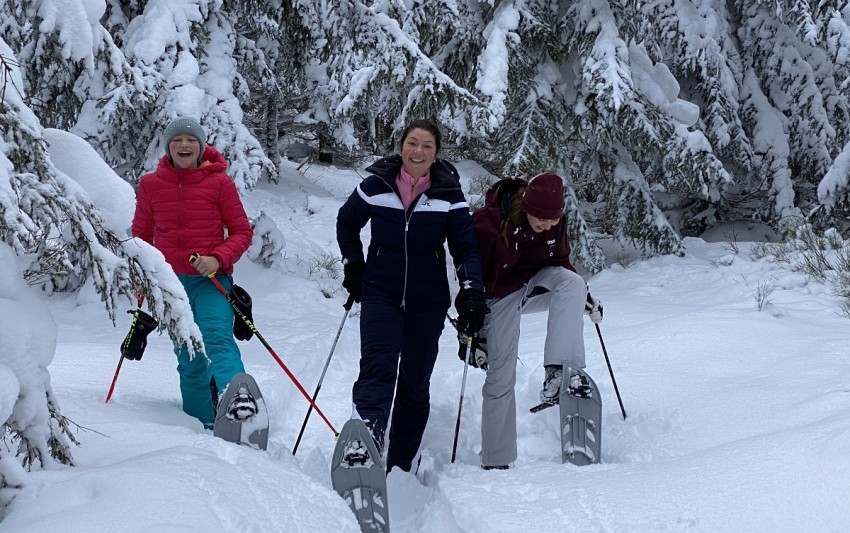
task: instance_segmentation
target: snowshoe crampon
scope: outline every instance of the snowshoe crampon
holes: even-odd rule
[[[333,454],[331,466],[331,477],[333,487],[353,511],[363,533],[371,532],[390,533],[385,467],[381,459],[380,454],[365,423],[361,420],[351,419],[342,428]]]

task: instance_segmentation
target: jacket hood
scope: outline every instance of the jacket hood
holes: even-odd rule
[[[496,220],[502,220],[508,217],[514,199],[519,189],[528,185],[527,181],[517,178],[506,178],[498,181],[491,186],[486,192],[484,209],[489,217],[495,217]]]

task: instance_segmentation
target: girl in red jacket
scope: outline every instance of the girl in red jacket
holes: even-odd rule
[[[205,145],[206,136],[200,124],[192,118],[181,117],[174,120],[166,128],[163,136],[166,152],[155,171],[142,177],[138,187],[132,234],[155,246],[163,255],[182,283],[189,298],[195,321],[201,331],[208,361],[203,357],[189,358],[186,346],[175,347],[184,411],[202,422],[206,428],[213,429],[215,416],[214,407],[217,397],[214,391],[224,391],[234,375],[244,371],[241,354],[233,337],[234,313],[228,301],[207,277],[212,274],[229,292],[232,285],[231,275],[236,262],[245,252],[251,243],[253,232],[233,181],[225,172],[228,163],[214,147]],[[200,255],[192,262],[189,258],[196,253]]]
[[[585,364],[583,333],[583,312],[587,311],[594,321],[601,320],[602,306],[588,295],[585,282],[569,261],[570,249],[564,213],[564,186],[561,176],[548,173],[536,176],[529,182],[519,179],[504,179],[493,185],[487,192],[484,206],[473,213],[473,221],[479,245],[489,313],[486,317],[482,337],[486,338],[487,374],[483,389],[481,466],[486,469],[506,469],[517,457],[515,385],[521,314],[548,310],[548,324],[543,361],[546,371],[540,401],[557,401],[565,364],[573,368],[583,368]],[[569,386],[582,387],[581,382]]]

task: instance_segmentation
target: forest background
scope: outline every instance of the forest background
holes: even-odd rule
[[[63,130],[86,140],[104,164],[133,186],[162,156],[160,132],[178,114],[199,118],[212,144],[230,161],[230,174],[243,195],[263,182],[280,182],[285,159],[298,159],[303,166],[325,164],[354,167],[393,150],[399,132],[411,118],[434,118],[445,131],[445,158],[474,160],[493,175],[529,177],[544,170],[558,172],[567,179],[568,222],[577,265],[592,274],[614,261],[607,243],[630,246],[644,254],[683,254],[683,238],[734,224],[771,242],[819,234],[826,249],[846,249],[850,202],[850,8],[844,0],[580,0],[560,2],[537,0],[220,1],[212,0],[0,0],[0,137],[0,240],[17,256],[15,275],[47,293],[75,291],[92,282],[114,321],[116,306],[142,284],[151,311],[177,340],[196,344],[199,333],[185,314],[185,296],[161,279],[163,264],[108,222],[89,196],[53,163],[45,129]],[[0,357],[0,367],[10,369],[19,394],[0,402],[3,440],[14,445],[0,447],[0,492],[16,485],[21,474],[11,461],[22,458],[25,466],[72,461],[63,421],[49,386],[50,344],[40,358],[13,349]],[[274,222],[261,211],[252,218],[257,236],[248,257],[262,266],[276,261],[285,245]],[[493,176],[471,181],[471,193],[480,194]]]

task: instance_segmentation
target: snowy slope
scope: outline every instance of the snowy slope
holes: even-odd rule
[[[529,415],[540,388],[545,315],[524,316],[518,379],[519,458],[512,470],[484,472],[478,466],[481,371],[470,369],[456,463],[449,463],[463,369],[450,327],[445,331],[431,389],[433,410],[423,444],[423,465],[418,477],[394,471],[388,478],[393,532],[688,531],[713,532],[845,531],[850,517],[850,386],[848,382],[848,320],[837,314],[839,300],[823,287],[768,262],[750,260],[745,242],[736,254],[727,244],[688,239],[686,258],[662,257],[611,268],[588,281],[605,306],[601,330],[629,418],[622,419],[595,329],[586,321],[587,368],[603,392],[602,464],[583,468],[560,464],[556,409]],[[334,444],[333,433],[314,412],[296,457],[291,452],[308,404],[257,339],[241,345],[246,366],[264,391],[272,422],[268,452],[258,452],[219,441],[180,410],[176,366],[168,338],[152,336],[143,361],[124,363],[111,403],[103,404],[130,317],[121,317],[114,328],[91,290],[78,295],[53,297],[47,301],[59,326],[59,346],[50,374],[64,414],[79,425],[76,466],[32,473],[32,484],[17,498],[0,526],[1,532],[97,531],[102,532],[359,531],[351,513],[329,484],[329,461]],[[237,265],[236,280],[253,294],[257,327],[311,395],[343,315],[344,292],[326,267],[328,255],[338,254],[334,238],[335,212],[360,177],[328,167],[311,167],[303,178],[293,172],[284,185],[263,185],[245,198],[249,215],[263,211],[276,220],[287,241],[284,260],[269,270],[243,260]],[[344,327],[317,403],[338,430],[350,414],[350,390],[358,369],[359,315],[356,305]],[[775,286],[770,305],[759,311],[755,296],[761,283]]]

